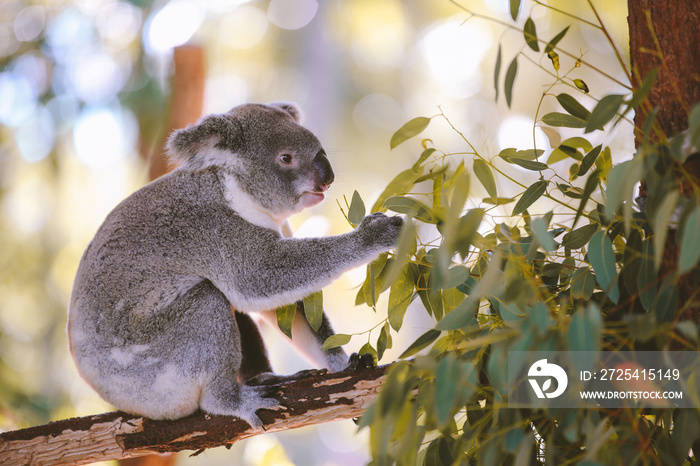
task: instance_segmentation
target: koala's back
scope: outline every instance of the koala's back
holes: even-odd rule
[[[202,357],[225,360],[241,352],[227,298],[207,278],[207,270],[216,266],[217,243],[231,230],[243,231],[252,227],[227,206],[216,170],[200,172],[176,171],[146,186],[123,201],[107,217],[82,257],[74,284],[69,311],[68,332],[71,349],[81,374],[103,397],[121,409],[161,418],[178,417],[197,409],[200,386],[207,377],[200,372],[208,366],[220,368],[221,362],[202,365]],[[172,413],[148,412],[148,406],[172,406]],[[197,367],[188,367],[188,354],[199,353]],[[147,398],[155,393],[164,398],[157,400]]]

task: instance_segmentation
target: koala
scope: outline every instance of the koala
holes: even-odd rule
[[[239,105],[226,113],[210,115],[170,136],[167,146],[172,158],[182,165],[127,197],[107,216],[80,260],[70,300],[67,328],[70,349],[80,374],[102,397],[120,410],[154,419],[178,419],[201,409],[207,413],[238,416],[256,429],[263,428],[256,410],[279,407],[268,383],[286,379],[273,373],[254,316],[259,316],[276,326],[276,307],[294,303],[330,284],[346,271],[369,262],[395,246],[403,220],[378,213],[365,217],[354,231],[336,236],[313,238],[292,238],[287,217],[322,201],[335,173],[317,137],[301,125],[301,111],[295,103],[279,103]],[[311,329],[302,312],[296,312],[291,343],[318,367],[337,372],[348,367],[348,355],[340,348],[322,352],[321,344],[334,333],[325,314],[319,331]]]

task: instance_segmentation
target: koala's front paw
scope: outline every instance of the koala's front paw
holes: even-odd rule
[[[368,247],[386,250],[393,248],[396,244],[403,224],[403,218],[396,216],[389,217],[382,213],[373,213],[363,218],[358,228],[358,232],[361,234],[363,241]]]

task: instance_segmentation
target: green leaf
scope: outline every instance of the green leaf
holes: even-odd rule
[[[643,308],[647,311],[651,310],[657,295],[658,285],[658,274],[654,266],[654,246],[652,240],[645,240],[643,243],[642,254],[639,266],[639,271],[637,277],[637,287],[639,291],[639,298]]]
[[[628,109],[624,112],[626,113],[630,110],[635,108],[640,105],[647,96],[651,90],[655,81],[659,69],[654,69],[646,75],[640,87],[634,90],[632,97],[627,103]]]
[[[391,340],[390,331],[387,322],[382,328],[379,336],[377,340],[377,360],[381,360],[383,356],[386,349],[391,347]]]
[[[549,53],[549,52],[554,50],[554,48],[563,38],[567,32],[569,30],[570,26],[568,26],[565,28],[549,41],[545,48],[545,53]]]
[[[593,223],[581,227],[568,233],[562,238],[562,242],[565,247],[571,249],[578,249],[586,245],[599,228],[598,224]]]
[[[570,94],[562,93],[556,96],[556,97],[561,106],[571,115],[583,120],[587,120],[591,117],[591,113],[573,97]]]
[[[517,215],[523,212],[542,196],[546,189],[548,182],[544,180],[539,180],[529,187],[526,190],[522,195],[516,204],[512,212],[511,216]]]
[[[364,203],[359,193],[355,190],[352,197],[348,212],[348,220],[354,225],[358,225],[362,219],[365,215],[366,211]]]
[[[521,3],[521,0],[510,0],[510,10],[511,16],[514,21],[516,22],[519,11]]]
[[[405,267],[391,286],[390,291],[388,305],[388,320],[392,328],[398,332],[402,325],[405,313],[412,300],[414,288],[414,281],[409,269]]]
[[[619,297],[619,288],[617,282],[616,260],[611,241],[605,231],[598,231],[592,236],[588,249],[588,259],[596,275],[596,279],[602,289],[606,291],[610,300],[617,304]]]
[[[297,306],[295,302],[284,306],[278,307],[276,311],[277,319],[278,326],[283,333],[291,339],[292,337],[292,326],[296,311]]]
[[[327,338],[321,347],[321,351],[327,351],[334,348],[339,347],[348,343],[351,339],[351,335],[343,334],[334,334]]]
[[[590,118],[585,126],[584,132],[588,133],[603,127],[616,115],[621,106],[624,101],[624,96],[620,95],[608,95],[601,99],[592,110]]]
[[[430,122],[430,118],[424,117],[416,117],[405,124],[393,135],[390,141],[390,148],[393,149],[407,140],[421,133],[427,127]]]
[[[454,415],[453,408],[457,400],[457,391],[461,376],[460,365],[453,353],[448,353],[440,362],[436,371],[436,394],[435,392],[436,410],[435,414],[439,425],[443,427],[452,420]]]
[[[399,359],[404,359],[413,355],[430,345],[432,343],[440,336],[441,332],[438,330],[431,329],[426,332],[422,335],[402,353],[399,357]]]
[[[507,160],[508,162],[519,166],[526,169],[534,171],[540,171],[545,170],[549,168],[547,164],[540,162],[531,160],[527,160],[518,158],[508,158]]]
[[[475,159],[473,169],[475,174],[479,180],[486,190],[490,197],[497,198],[497,189],[493,175],[487,163],[480,159]]]
[[[681,275],[693,269],[700,258],[700,207],[696,207],[684,223],[680,243],[680,255],[678,273]]]
[[[323,295],[321,290],[308,296],[303,299],[304,309],[305,315],[311,327],[314,331],[318,331],[322,323],[323,315]]]
[[[499,82],[500,72],[502,60],[502,50],[500,42],[499,45],[497,55],[494,72],[494,78],[495,98],[496,102],[498,100],[499,92]]]
[[[466,258],[468,254],[469,248],[472,243],[483,218],[485,210],[480,208],[474,208],[476,209],[471,209],[463,216],[459,219],[454,237],[454,241],[451,245],[453,250],[459,252],[462,257]]]
[[[419,158],[414,164],[412,168],[413,171],[415,172],[421,169],[422,169],[422,164],[437,150],[434,148],[428,148],[423,151],[419,157]]]
[[[591,195],[598,185],[600,177],[600,171],[596,169],[587,179],[584,188],[580,203],[573,222],[572,229],[576,225],[579,219],[583,213],[586,204]]]
[[[597,159],[602,149],[602,144],[597,146],[584,156],[578,171],[577,176],[583,176],[593,165]]]
[[[657,271],[660,267],[662,258],[665,248],[665,244],[668,231],[668,226],[676,208],[680,192],[673,190],[666,196],[652,219],[652,225],[654,232],[655,264]],[[696,237],[696,240],[700,241],[700,238]]]
[[[384,202],[384,207],[389,210],[399,213],[406,214],[420,221],[427,223],[436,223],[437,220],[432,212],[432,210],[421,202],[409,197],[399,196],[395,196],[388,199]]]
[[[489,197],[491,198],[483,198],[482,201],[483,202],[487,204],[498,205],[503,205],[511,203],[515,201],[515,198],[511,198],[499,197],[495,198]]]
[[[461,304],[451,311],[446,314],[434,327],[438,330],[457,330],[471,325],[472,324],[476,324],[475,315],[477,311],[479,299],[477,298],[467,297]]]
[[[598,306],[594,303],[590,303],[584,310],[580,310],[573,315],[568,332],[568,336],[569,350],[576,352],[594,352],[600,350],[602,334],[602,316]],[[591,370],[595,362],[595,359],[579,353],[573,360],[578,371]]]
[[[562,142],[557,148],[553,150],[546,163],[551,164],[568,158],[572,158],[579,161],[583,161],[583,154],[578,151],[582,148],[583,152],[588,152],[593,148],[591,143],[584,138],[578,137],[572,137]]]
[[[575,270],[570,280],[571,286],[571,294],[574,299],[578,299],[589,300],[593,293],[595,285],[595,277],[586,266]]]
[[[608,180],[606,194],[605,216],[609,218],[613,217],[617,209],[622,202],[625,202],[625,221],[631,220],[632,214],[631,207],[635,184],[641,179],[643,167],[641,161],[642,157],[636,157],[631,160],[623,162],[613,167],[608,174]]]
[[[423,174],[424,168],[421,166],[405,170],[399,173],[386,187],[373,206],[371,212],[383,212],[387,210],[384,207],[384,201],[390,197],[406,193],[416,182],[419,177]]]
[[[535,236],[540,245],[547,251],[550,252],[556,249],[556,245],[553,238],[552,232],[547,231],[548,221],[546,221],[544,217],[539,217],[533,221],[532,225],[532,229]]]
[[[586,121],[572,115],[562,113],[558,112],[552,112],[542,116],[542,122],[550,126],[558,127],[579,128],[583,128],[587,125]]]
[[[688,132],[690,137],[690,141],[692,145],[696,148],[700,147],[700,102],[694,105],[690,112],[688,119]]]
[[[531,17],[526,20],[523,31],[525,40],[528,46],[535,52],[539,52],[539,48],[535,24]]]
[[[508,107],[510,108],[512,100],[512,93],[514,82],[517,72],[517,55],[510,64],[506,72],[505,78],[504,89],[505,94]]]

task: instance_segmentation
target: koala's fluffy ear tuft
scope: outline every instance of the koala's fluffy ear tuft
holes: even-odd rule
[[[228,114],[210,115],[203,118],[198,122],[185,128],[174,131],[167,140],[166,147],[172,160],[179,162],[189,162],[199,153],[206,149],[224,145],[228,150],[235,152],[242,143],[241,129]]]
[[[303,113],[299,106],[296,103],[284,101],[279,101],[268,104],[281,109],[285,111],[290,114],[297,124],[302,124],[303,120]]]

